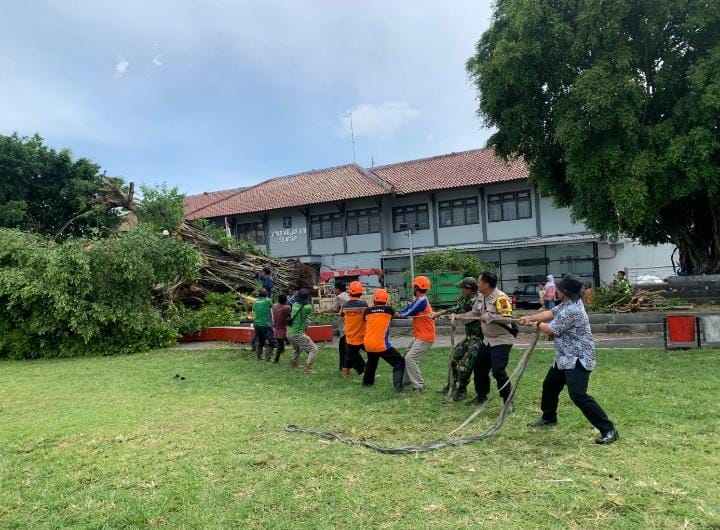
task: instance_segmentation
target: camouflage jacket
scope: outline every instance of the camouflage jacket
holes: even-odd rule
[[[460,298],[456,304],[441,313],[445,314],[451,313],[456,314],[463,314],[471,311],[477,299],[476,297],[468,297],[466,298]],[[465,323],[465,331],[468,338],[474,337],[483,338],[483,334],[480,320],[472,320]]]

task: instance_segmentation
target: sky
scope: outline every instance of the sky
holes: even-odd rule
[[[0,20],[0,134],[41,135],[52,148],[70,148],[74,156],[93,159],[110,175],[151,186],[164,182],[190,194],[250,185],[274,177],[354,162],[367,167],[483,147],[490,134],[476,114],[476,94],[463,67],[491,18],[490,0],[377,0],[353,1],[331,0],[73,0],[4,0]],[[355,156],[350,127],[350,114],[355,138]]]

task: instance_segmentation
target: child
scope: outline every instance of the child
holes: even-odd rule
[[[344,321],[345,335],[345,354],[342,367],[342,376],[347,379],[350,375],[350,369],[354,368],[358,374],[363,374],[366,368],[365,362],[360,354],[360,350],[364,349],[363,345],[365,338],[365,311],[369,305],[361,298],[364,290],[362,284],[358,281],[352,281],[349,286],[349,300],[342,304],[340,314]]]
[[[384,289],[377,289],[374,294],[374,306],[365,309],[365,332],[364,347],[369,356],[363,378],[363,386],[373,386],[375,379],[375,374],[380,357],[393,367],[393,386],[397,392],[402,392],[405,361],[389,342],[390,324],[395,312],[388,304],[388,292]]]
[[[284,294],[280,294],[278,298],[278,302],[272,306],[272,312],[274,335],[277,343],[277,347],[274,360],[274,363],[279,363],[280,356],[284,352],[287,333],[288,320],[291,312],[291,307],[287,303],[287,296]]]
[[[313,311],[313,307],[310,301],[310,296],[307,289],[299,289],[297,301],[293,304],[290,315],[289,327],[287,333],[287,340],[292,344],[294,349],[291,361],[292,368],[298,367],[298,361],[301,351],[308,351],[308,356],[304,368],[305,374],[312,374],[316,373],[313,368],[318,349],[314,342],[305,334],[305,330],[308,317]]]
[[[265,348],[265,357],[267,361],[271,360],[273,343],[272,312],[272,301],[268,298],[268,294],[267,290],[263,288],[259,292],[258,298],[253,303],[255,337],[257,337],[256,354],[257,360],[262,360],[262,356],[263,348]]]
[[[425,276],[417,276],[413,282],[413,291],[415,298],[408,306],[398,313],[398,318],[413,318],[413,339],[405,356],[405,365],[404,384],[412,384],[414,392],[424,392],[424,382],[419,367],[419,361],[432,346],[436,340],[435,327],[435,321],[430,317],[432,309],[426,295],[431,285],[430,280]]]

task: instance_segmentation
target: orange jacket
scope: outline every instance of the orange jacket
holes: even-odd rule
[[[390,324],[395,311],[389,305],[376,305],[365,310],[365,320],[366,324],[365,328],[364,349],[370,353],[382,353],[392,347],[389,341]]]

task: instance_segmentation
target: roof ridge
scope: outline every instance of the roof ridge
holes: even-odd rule
[[[455,156],[474,152],[489,151],[495,150],[491,147],[485,147],[483,148],[479,148],[462,151],[454,152],[422,158],[388,164],[386,164],[379,166],[374,166],[371,170],[384,169],[389,167],[405,165],[418,162],[422,162],[439,159],[451,157]]]
[[[212,206],[214,206],[223,201],[231,199],[245,192],[249,188],[246,187],[242,188],[237,188],[238,191],[229,195],[225,197],[220,197],[216,199],[216,200],[204,205],[200,208],[197,208],[186,213],[186,215],[194,214]],[[221,193],[219,192],[209,192],[212,193]],[[229,189],[224,191],[230,191]]]
[[[384,188],[390,193],[395,193],[395,188],[392,184],[381,177],[377,175],[370,169],[365,168],[356,164],[367,178]]]
[[[192,198],[201,197],[209,195],[222,193],[233,192],[238,192],[243,190],[247,188],[246,186],[244,187],[240,187],[224,189],[223,190],[211,191],[210,192],[206,191],[199,194],[185,195],[185,198]]]

